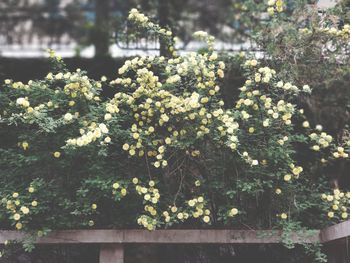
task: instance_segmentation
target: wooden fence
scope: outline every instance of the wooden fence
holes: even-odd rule
[[[39,238],[35,241],[38,245],[63,244],[100,244],[100,263],[124,263],[124,245],[127,244],[277,244],[282,242],[282,231],[274,230],[174,230],[157,230],[153,231],[141,230],[64,230],[62,231],[55,231],[44,237]],[[293,233],[290,238],[296,243],[312,243],[319,242],[325,244],[325,250],[328,255],[328,263],[350,263],[350,247],[348,242],[350,235],[350,220],[322,230],[318,230],[302,233]],[[0,232],[0,244],[4,244],[8,240],[20,240],[25,237],[25,233],[16,231],[8,231],[4,230]]]

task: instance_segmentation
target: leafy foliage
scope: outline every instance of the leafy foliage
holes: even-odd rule
[[[336,140],[324,131],[321,125],[311,126],[297,102],[310,97],[311,89],[307,83],[287,74],[286,70],[277,71],[269,67],[267,62],[242,53],[238,56],[219,54],[213,50],[214,37],[202,31],[194,34],[208,43],[208,48],[179,56],[173,46],[175,42],[171,32],[152,22],[135,8],[129,15],[129,21],[164,38],[171,57],[144,56],[128,60],[118,71],[118,78],[109,82],[104,77],[99,81],[91,80],[84,71],[69,72],[61,59],[51,52],[52,70],[44,79],[23,83],[6,80],[0,95],[1,129],[0,168],[2,205],[0,209],[2,227],[35,232],[40,236],[52,229],[134,227],[138,224],[150,230],[160,227],[172,227],[176,224],[199,228],[206,225],[235,227],[250,226],[256,228],[284,228],[286,233],[322,227],[328,223],[326,217],[327,206],[320,200],[336,201],[337,210],[343,211],[337,219],[347,219],[348,194],[335,190],[333,195],[321,194],[331,190],[327,176],[320,172],[328,162],[348,158],[349,144],[346,139]],[[233,103],[224,103],[220,89],[228,69],[238,62],[241,66],[247,80],[239,89]],[[348,26],[340,30],[317,30],[320,36],[347,37]],[[283,1],[273,2],[278,14],[273,13],[272,26],[281,18],[285,22]],[[108,88],[116,91],[112,98],[102,97],[101,91]],[[317,246],[314,251],[318,261],[325,261]],[[300,152],[308,152],[311,157],[301,161]],[[293,246],[285,235],[285,245]],[[30,242],[25,242],[27,250],[31,249]],[[301,85],[293,85],[292,80]]]

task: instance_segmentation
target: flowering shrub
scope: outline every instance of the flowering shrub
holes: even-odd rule
[[[132,227],[136,223],[150,230],[179,223],[193,227],[205,225],[239,227],[243,224],[261,228],[281,227],[318,228],[324,223],[321,213],[327,210],[319,200],[321,193],[330,190],[324,177],[314,178],[313,166],[307,164],[304,169],[297,158],[298,147],[306,147],[323,154],[320,159],[348,157],[341,145],[335,146],[333,138],[317,126],[312,130],[301,109],[296,104],[298,96],[309,96],[311,89],[306,83],[298,87],[286,79],[281,79],[282,74],[253,58],[244,57],[223,57],[212,49],[214,38],[202,31],[194,34],[208,43],[208,50],[179,56],[174,49],[172,33],[158,26],[136,10],[131,10],[129,19],[138,26],[155,32],[168,40],[171,57],[138,57],[128,60],[118,71],[118,77],[108,82],[104,77],[99,81],[92,80],[82,71],[69,72],[60,58],[51,53],[53,69],[43,80],[30,81],[26,84],[6,79],[0,94],[1,133],[2,141],[0,151],[1,181],[0,194],[2,198],[1,215],[1,226],[11,229],[34,231],[40,236],[52,229],[87,227],[94,228]],[[246,79],[232,107],[225,105],[220,89],[225,76],[227,60],[241,63]],[[346,210],[344,195],[338,192],[334,198],[335,204],[344,214]],[[104,98],[102,91],[108,89],[116,92],[112,98]],[[284,5],[282,1],[275,1],[276,10],[281,13]]]
[[[335,217],[341,220],[343,219],[347,219],[348,217],[348,209],[350,196],[350,192],[346,192],[346,193],[342,192],[338,189],[334,189],[333,194],[325,195],[327,194],[322,194],[322,199],[329,203],[330,208],[331,212],[330,210],[327,214],[329,218],[333,218]]]

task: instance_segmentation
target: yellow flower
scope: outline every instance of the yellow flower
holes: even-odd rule
[[[123,148],[123,150],[127,151],[129,148],[130,147],[129,144],[125,143],[122,148]]]
[[[38,205],[38,202],[34,200],[34,202],[33,200],[31,204],[34,208],[35,207]]]
[[[23,214],[28,214],[29,213],[29,209],[27,207],[23,206],[19,209],[21,210]]]
[[[334,212],[328,212],[328,214],[327,214],[329,218],[333,218],[334,216]]]
[[[281,0],[277,0],[276,2],[276,6],[282,6],[283,5],[283,1]]]
[[[18,222],[16,225],[16,229],[19,230],[21,230],[23,226],[22,223]]]
[[[279,195],[280,194],[282,193],[281,189],[279,188],[278,187],[275,191],[275,193]]]
[[[344,152],[344,148],[342,147],[338,147],[337,149],[339,153],[343,153]]]
[[[124,196],[127,194],[127,190],[124,188],[122,189],[121,190],[121,195]]]
[[[284,176],[284,180],[288,182],[289,181],[291,180],[291,176],[292,175],[288,174]]]
[[[327,201],[331,202],[332,200],[333,202],[334,197],[332,195],[328,195],[327,197]]]
[[[15,215],[14,213],[13,219],[17,221],[20,220],[21,217],[20,214],[16,213]]]
[[[22,147],[25,151],[26,150],[29,148],[29,143],[25,141],[23,142],[22,143]]]
[[[182,214],[181,212],[177,214],[177,218],[181,220],[182,220],[184,216],[183,213]]]
[[[229,213],[229,216],[233,217],[234,216],[238,214],[238,209],[236,208],[232,208]]]
[[[118,184],[117,182],[112,185],[112,186],[114,189],[118,189],[120,187],[119,182]]]
[[[319,151],[320,149],[321,148],[317,145],[313,145],[315,146],[312,146],[312,149],[315,151]]]
[[[308,121],[304,121],[302,124],[303,127],[305,128],[309,128],[310,126],[309,122]]]
[[[286,213],[282,213],[281,216],[281,218],[285,220],[286,218],[287,220],[288,215]]]
[[[16,192],[12,194],[13,199],[14,198],[18,198],[19,194]]]
[[[66,113],[64,116],[64,120],[68,122],[72,120],[73,119],[73,115],[70,113]]]
[[[347,212],[343,212],[341,215],[342,218],[345,219],[349,216],[348,215]]]
[[[193,200],[189,200],[188,203],[189,206],[193,207],[195,205],[195,201]]]
[[[206,216],[203,217],[203,221],[206,223],[209,223],[210,221],[210,217],[206,215]]]
[[[136,178],[136,177],[132,179],[133,184],[138,184],[139,181],[138,178]]]
[[[96,205],[95,203],[91,205],[91,208],[94,210],[98,209],[97,208],[97,203]]]
[[[88,224],[90,227],[94,226],[94,221],[93,220],[89,220]]]
[[[267,10],[268,13],[271,17],[274,13],[274,8],[273,7],[269,7]]]
[[[59,158],[61,155],[61,153],[57,151],[55,152],[53,153],[55,154],[53,154],[55,158]]]
[[[28,192],[31,193],[33,193],[35,191],[34,186],[33,188],[32,186],[28,188]]]

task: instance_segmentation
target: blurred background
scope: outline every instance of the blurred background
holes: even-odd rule
[[[178,48],[182,50],[191,50],[199,48],[201,44],[190,40],[192,33],[198,30],[204,30],[218,38],[217,49],[236,51],[250,47],[248,36],[249,23],[254,22],[252,14],[247,11],[249,5],[262,3],[265,1],[213,0],[115,0],[1,0],[0,5],[0,57],[43,57],[47,48],[55,49],[57,53],[63,57],[84,57],[88,58],[109,56],[116,57],[129,56],[147,53],[156,53],[159,46],[156,40],[152,37],[144,37],[130,42],[130,32],[126,29],[125,20],[130,9],[135,7],[154,18],[161,25],[171,28],[179,38]],[[320,7],[330,6],[334,4],[334,0],[322,0],[317,3]],[[288,6],[292,7],[294,1],[287,1]],[[264,14],[259,18],[264,20]]]
[[[242,48],[244,31],[235,11],[240,10],[244,1],[220,0],[206,0],[202,1],[192,0],[131,0],[127,1],[117,0],[1,0],[0,5],[0,56],[7,57],[43,57],[47,48],[55,49],[57,53],[63,57],[84,57],[88,58],[108,56],[117,57],[148,53],[155,53],[159,46],[153,37],[139,39],[129,42],[130,32],[126,30],[125,19],[130,9],[136,7],[151,16],[163,26],[170,27],[180,39],[178,46],[180,49],[189,50],[198,48],[199,44],[191,41],[191,34],[197,30],[205,30],[218,37],[220,41],[217,45],[217,49],[238,50]]]
[[[151,17],[162,26],[171,29],[178,38],[177,48],[183,52],[200,49],[204,44],[190,38],[193,32],[203,29],[217,38],[215,49],[233,52],[255,48],[250,39],[252,24],[257,24],[266,19],[266,14],[262,13],[258,15],[250,10],[266,3],[260,0],[114,0],[0,0],[0,82],[7,78],[11,78],[22,81],[42,77],[48,70],[47,61],[41,59],[47,56],[47,48],[54,49],[56,53],[64,58],[69,68],[81,67],[87,70],[94,77],[98,78],[103,75],[112,76],[117,68],[124,61],[123,57],[147,54],[159,54],[161,47],[156,37],[144,34],[136,36],[133,31],[129,29],[125,21],[130,8],[138,8]],[[334,0],[315,1],[308,1],[322,8],[334,5]],[[292,8],[295,1],[287,1],[287,8]]]

